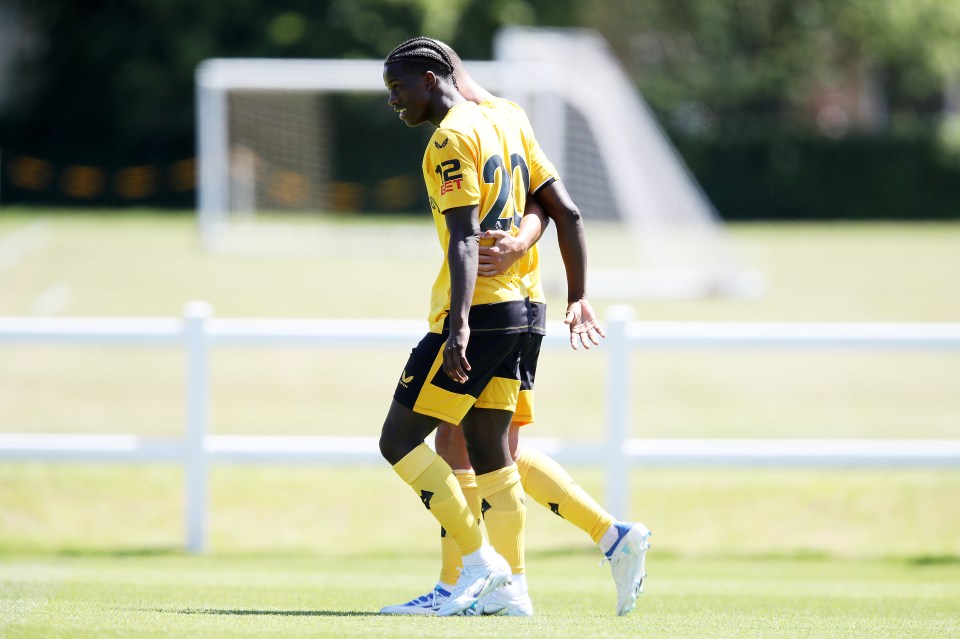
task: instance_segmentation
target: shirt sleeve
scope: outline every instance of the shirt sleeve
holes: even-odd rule
[[[443,213],[452,208],[477,205],[481,202],[481,193],[477,168],[476,149],[465,136],[455,131],[444,129],[438,129],[431,138],[425,155],[424,176],[429,186],[428,190],[435,201],[439,212]]]
[[[526,127],[523,131],[523,138],[530,164],[530,192],[535,193],[545,185],[559,178],[556,168],[544,153],[530,127]]]

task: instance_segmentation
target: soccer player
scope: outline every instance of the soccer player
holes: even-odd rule
[[[481,597],[511,582],[512,565],[522,564],[525,509],[519,473],[510,453],[508,433],[520,390],[519,363],[524,346],[529,339],[529,304],[518,266],[496,276],[477,278],[480,231],[495,228],[512,230],[516,211],[524,208],[508,185],[511,159],[525,154],[518,127],[496,127],[479,106],[464,99],[457,90],[450,56],[434,41],[415,39],[400,44],[385,60],[383,78],[390,104],[409,127],[429,122],[437,127],[426,147],[422,168],[444,260],[431,293],[430,331],[412,352],[404,368],[381,432],[380,451],[397,473],[411,487],[454,542],[463,560],[463,569],[445,601],[435,611],[439,616],[462,613]],[[478,495],[489,507],[483,518],[493,547],[485,545],[476,515],[471,511],[450,466],[423,442],[441,422],[459,423],[469,450],[469,460],[475,471]]]
[[[550,218],[555,221],[568,281],[568,306],[565,321],[570,327],[572,348],[578,340],[586,348],[604,334],[586,297],[585,241],[579,212],[557,176],[556,170],[540,149],[524,112],[518,105],[490,94],[468,74],[459,57],[450,47],[440,42],[453,62],[458,91],[466,98],[520,125],[528,147],[529,185],[535,197],[527,200],[527,208],[516,237],[502,230],[485,232],[482,237],[496,237],[496,246],[480,248],[480,275],[496,275],[518,261],[533,309],[532,331],[536,337],[528,344],[521,366],[521,391],[510,434],[511,452],[518,465],[524,490],[538,502],[585,531],[600,548],[610,563],[618,594],[617,611],[621,616],[632,611],[643,584],[649,532],[644,525],[618,521],[572,480],[560,465],[541,452],[518,448],[519,427],[533,421],[532,389],[545,315],[545,299],[540,281],[536,243]],[[438,583],[431,592],[403,604],[385,607],[382,612],[390,614],[432,614],[444,602],[457,576],[460,562],[456,545],[441,528],[442,567]],[[434,441],[439,454],[450,464],[475,514],[481,507],[461,431],[451,424],[442,424]],[[484,614],[531,615],[533,610],[521,567],[515,566],[511,584],[484,597],[470,611]]]

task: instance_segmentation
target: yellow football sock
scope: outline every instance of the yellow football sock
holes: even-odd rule
[[[491,545],[510,565],[514,574],[524,574],[524,530],[526,510],[523,490],[516,465],[512,464],[505,468],[477,476],[478,491],[481,499],[483,518]]]
[[[425,444],[421,444],[393,466],[395,471],[417,493],[424,505],[446,531],[446,535],[454,541],[461,554],[465,555],[476,551],[482,546],[483,540],[478,521],[469,508],[451,468],[430,448]]]
[[[459,570],[462,566],[462,559],[459,549],[453,539],[447,534],[445,529],[441,528],[441,554],[442,562],[439,582],[446,584],[455,584],[459,576]],[[476,518],[480,519],[480,500],[477,487],[477,477],[473,470],[454,470],[453,472],[460,486],[471,512]]]
[[[555,461],[542,453],[526,449],[516,458],[524,491],[538,502],[587,533],[595,543],[599,542],[605,531],[617,520],[598,504],[584,489],[577,485],[562,467]]]

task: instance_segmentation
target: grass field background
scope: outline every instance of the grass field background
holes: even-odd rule
[[[657,562],[657,583],[631,617],[613,616],[609,575],[583,559],[532,556],[540,573],[529,581],[538,612],[533,618],[400,618],[379,616],[370,602],[398,600],[422,589],[424,578],[417,573],[427,557],[416,555],[389,559],[316,557],[157,557],[38,559],[5,564],[3,581],[20,584],[24,605],[9,612],[6,637],[159,637],[180,636],[225,637],[560,637],[812,637],[950,637],[957,633],[956,602],[960,595],[955,569],[942,566],[919,566],[882,562],[857,564],[855,571],[843,563],[715,560],[695,562],[668,559]]]
[[[285,256],[213,255],[202,251],[192,214],[97,216],[62,212],[34,213],[5,211],[0,217],[0,315],[177,316],[188,300],[208,300],[220,317],[423,318],[427,304],[427,290],[441,258],[429,222],[406,219],[340,220],[310,227],[312,252]],[[960,404],[960,361],[953,353],[788,351],[639,351],[634,354],[633,435],[653,437],[954,437]],[[942,322],[960,319],[960,224],[839,224],[831,225],[738,225],[730,231],[743,260],[769,278],[769,294],[757,300],[633,301],[638,319],[688,321],[883,321]],[[182,356],[175,349],[26,346],[0,344],[0,430],[39,432],[130,432],[155,435],[179,432],[182,422]],[[218,433],[377,434],[406,351],[232,348],[217,351],[213,359],[213,430]],[[545,350],[538,378],[538,419],[555,436],[581,439],[602,438],[604,359],[602,348],[591,353]],[[623,238],[609,227],[588,224],[592,265],[614,268],[625,251]],[[553,294],[550,319],[561,320],[564,296]],[[617,299],[594,299],[601,314]],[[558,273],[561,266],[545,259],[544,271]],[[265,231],[263,243],[278,242]]]
[[[631,475],[630,516],[644,520],[655,531],[649,589],[634,617],[612,618],[612,583],[584,535],[538,507],[531,508],[528,538],[530,581],[539,616],[531,620],[395,620],[370,614],[427,589],[436,577],[434,524],[388,468],[318,468],[275,466],[217,466],[211,476],[210,557],[183,556],[183,483],[180,470],[170,466],[4,463],[0,466],[0,637],[99,636],[500,636],[616,636],[939,637],[956,635],[960,608],[960,476],[957,470],[637,469]],[[222,317],[422,317],[439,256],[430,226],[411,220],[335,221],[317,227],[310,253],[282,256],[212,255],[201,250],[191,213],[90,215],[73,212],[4,210],[0,216],[0,315],[176,316],[190,299],[207,299]],[[652,351],[633,355],[632,437],[854,437],[955,438],[960,436],[960,360],[955,353]],[[732,238],[745,262],[766,274],[771,290],[758,300],[634,301],[638,320],[960,322],[960,224],[757,225],[731,226]],[[183,361],[176,349],[0,345],[0,432],[91,432],[175,435],[183,431]],[[216,433],[377,435],[405,350],[230,349],[216,351],[212,360],[213,428]],[[589,353],[547,350],[538,377],[538,435],[584,440],[603,438],[604,350]],[[613,229],[588,225],[592,266],[619,267],[623,244]],[[573,468],[576,478],[596,496],[604,493],[600,469]],[[550,320],[560,320],[562,296],[553,295]],[[597,298],[599,312],[621,300]]]

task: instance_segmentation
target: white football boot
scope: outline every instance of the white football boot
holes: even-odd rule
[[[520,617],[530,617],[534,614],[532,602],[528,594],[520,591],[515,585],[509,585],[493,591],[482,597],[470,608],[465,611],[463,615],[496,615]]]
[[[405,603],[385,607],[380,610],[381,614],[405,615],[436,615],[439,608],[450,596],[449,592],[437,585],[433,590],[426,594]]]
[[[642,523],[616,522],[614,525],[619,537],[605,554],[605,559],[610,561],[611,570],[616,586],[618,599],[617,606],[617,614],[621,616],[629,614],[635,607],[638,596],[643,592],[646,575],[645,568],[645,554],[650,547],[649,538],[651,533]]]
[[[436,614],[440,616],[456,615],[465,611],[485,595],[510,583],[511,575],[511,569],[508,563],[499,555],[493,553],[490,561],[483,565],[465,565],[462,569],[456,585],[450,595],[440,606]]]

